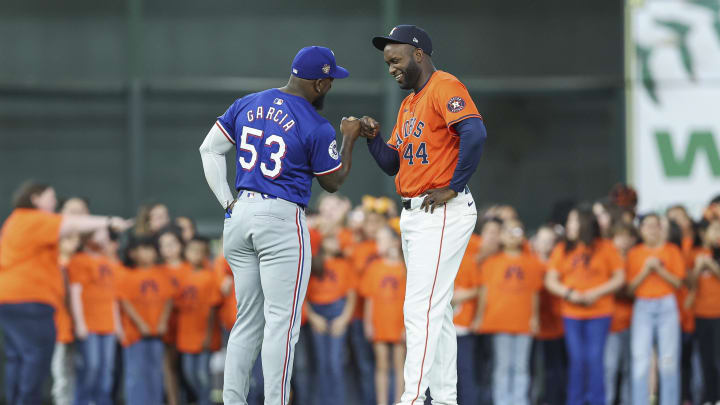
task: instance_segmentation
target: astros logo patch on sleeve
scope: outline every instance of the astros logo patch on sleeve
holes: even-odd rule
[[[454,97],[449,100],[449,101],[447,105],[447,108],[450,112],[455,113],[462,111],[464,109],[466,104],[462,97]]]

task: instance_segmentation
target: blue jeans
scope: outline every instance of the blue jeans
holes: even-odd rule
[[[477,393],[477,384],[475,376],[475,369],[474,365],[475,355],[476,337],[473,333],[461,336],[457,336],[457,343],[458,395],[458,403],[463,404],[477,404],[478,400]]]
[[[539,403],[550,405],[563,405],[566,401],[567,373],[567,356],[564,338],[550,340],[538,340],[538,349],[542,358],[543,372],[543,377],[542,401]]]
[[[530,375],[529,370],[532,339],[531,335],[507,334],[496,334],[493,339],[495,357],[493,375],[493,399],[495,405],[529,405],[529,397]]]
[[[704,388],[703,401],[710,402],[720,401],[720,347],[717,346],[720,341],[720,318],[702,318],[698,317],[696,320],[696,333],[701,362],[702,372],[704,379]]]
[[[161,404],[163,397],[163,366],[164,344],[162,340],[158,338],[145,338],[125,348],[123,352],[125,389],[126,404]]]
[[[604,353],[607,336],[609,332],[611,317],[602,317],[591,319],[579,319],[564,318],[565,338],[569,361],[567,396],[567,405],[605,405],[604,364]]]
[[[650,397],[648,380],[654,344],[657,343],[660,399],[660,405],[677,405],[680,401],[680,339],[681,335],[676,297],[672,294],[658,299],[649,299],[637,298],[634,304],[631,331],[632,379],[632,391],[633,405],[649,405]]]
[[[359,405],[376,405],[375,398],[374,369],[374,352],[371,343],[365,338],[363,321],[360,319],[351,321],[349,328],[350,345],[353,353],[354,364],[357,368],[356,382],[357,380],[360,391],[359,396]],[[317,350],[316,346],[313,350]]]
[[[333,336],[329,333],[317,333],[313,331],[313,339],[316,370],[316,380],[314,386],[316,390],[316,405],[345,404],[345,388],[343,367],[345,338],[346,334],[339,336]],[[341,299],[332,303],[323,305],[310,304],[314,311],[327,320],[328,324],[340,315],[346,303],[346,299]]]
[[[301,326],[299,338],[296,345],[295,354],[294,369],[291,381],[291,386],[293,390],[292,401],[292,405],[301,405],[312,404],[312,394],[311,390],[312,384],[312,368],[310,355],[311,351],[311,342],[312,338],[310,325]]]
[[[606,405],[614,405],[616,402],[616,397],[619,397],[619,405],[631,405],[630,392],[630,330],[628,329],[620,332],[610,333],[607,340],[605,351],[605,369]],[[619,395],[616,395],[616,389],[618,385],[618,376],[620,379],[620,388]]]
[[[42,403],[42,386],[50,371],[56,336],[56,332],[54,320],[54,308],[50,305],[38,303],[22,303],[18,304],[0,304],[0,325],[4,338],[5,364],[4,386],[7,404],[18,405],[33,405]]]
[[[96,405],[112,405],[112,394],[116,347],[117,341],[115,335],[109,335],[89,334],[85,340],[78,341],[77,345],[80,355],[77,359],[77,380],[74,404],[79,405],[84,405],[92,403]]]
[[[197,354],[183,353],[180,354],[180,358],[183,375],[187,383],[197,399],[197,405],[210,405],[210,378],[209,365],[210,353],[206,351]]]

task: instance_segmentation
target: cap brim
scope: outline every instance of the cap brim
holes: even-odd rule
[[[384,51],[385,46],[389,43],[403,44],[407,44],[404,42],[398,41],[389,37],[381,36],[377,37],[374,37],[372,40],[373,45],[380,51]]]
[[[349,76],[349,71],[346,69],[340,66],[336,66],[336,67],[335,71],[331,74],[331,77],[338,79],[340,79],[345,78]]]

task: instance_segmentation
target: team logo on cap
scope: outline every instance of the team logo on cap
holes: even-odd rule
[[[329,64],[325,64],[322,68],[323,73],[325,74],[329,74],[331,67]]]
[[[395,28],[392,28],[389,34],[391,37],[395,31],[397,28],[398,27],[393,27]]]
[[[449,100],[449,101],[447,105],[447,108],[450,112],[455,113],[462,111],[465,107],[466,104],[464,100],[460,97],[454,97]]]
[[[419,42],[417,38],[415,37],[414,36],[412,40],[414,43],[418,43]]]
[[[333,160],[337,160],[339,158],[339,154],[337,148],[337,143],[334,139],[331,144],[329,146],[328,151],[330,156]]]

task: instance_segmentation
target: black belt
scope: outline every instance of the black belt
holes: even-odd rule
[[[409,199],[405,199],[401,200],[402,207],[405,209],[410,210],[411,208],[411,198],[407,198]],[[470,193],[469,187],[466,185],[463,190],[464,194],[466,194]]]

